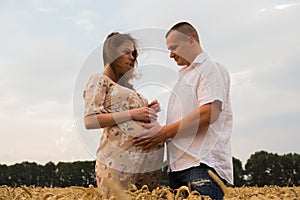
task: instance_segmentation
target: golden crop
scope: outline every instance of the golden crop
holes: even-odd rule
[[[209,197],[201,196],[196,191],[191,192],[189,187],[184,186],[174,191],[167,187],[161,187],[156,189],[151,192],[148,190],[147,186],[143,186],[141,189],[137,189],[134,185],[130,185],[128,190],[124,191],[114,184],[110,189],[112,193],[111,197],[106,198],[106,195],[93,186],[87,188],[75,186],[64,188],[30,187],[25,186],[19,187],[14,187],[0,186],[0,200],[8,199],[15,200],[27,199],[38,200],[89,200],[98,200],[102,199],[119,200],[158,200],[162,199],[173,200],[181,200],[185,199],[190,200],[205,199],[210,199]],[[270,186],[260,187],[254,187],[226,188],[225,200],[234,199],[234,200],[241,199],[259,200],[276,199],[296,200],[300,199],[300,187],[286,187]]]

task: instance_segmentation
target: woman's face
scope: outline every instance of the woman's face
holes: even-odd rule
[[[122,76],[128,72],[132,72],[135,64],[135,57],[133,56],[136,52],[133,43],[129,42],[125,42],[117,48],[117,53],[119,56],[113,63],[115,70],[115,71],[118,75]]]

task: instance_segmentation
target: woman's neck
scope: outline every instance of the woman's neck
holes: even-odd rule
[[[107,76],[112,80],[117,83],[119,79],[119,78],[114,71],[110,65],[109,65],[105,66],[105,67],[103,71],[103,74]]]

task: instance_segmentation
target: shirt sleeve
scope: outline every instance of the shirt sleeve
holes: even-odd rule
[[[205,104],[214,102],[214,101],[218,100],[222,102],[222,109],[223,109],[225,97],[226,94],[224,85],[220,71],[214,63],[210,62],[208,66],[207,64],[200,75],[199,82],[199,84],[197,90],[198,105],[201,106]]]
[[[84,116],[91,115],[91,114],[108,113],[104,105],[105,100],[108,89],[108,81],[104,76],[97,74],[95,75],[94,75],[90,78],[83,95],[85,104],[85,111]]]

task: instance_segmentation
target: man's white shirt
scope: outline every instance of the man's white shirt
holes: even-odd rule
[[[175,137],[167,142],[169,169],[172,171],[180,171],[204,163],[216,170],[219,175],[229,183],[233,184],[233,172],[231,148],[232,117],[232,113],[229,95],[230,89],[230,79],[228,71],[221,65],[212,61],[204,51],[197,57],[191,65],[185,66],[179,70],[179,75],[178,80],[173,89],[169,100],[166,125],[170,124],[180,120],[193,111],[201,106],[218,100],[222,102],[222,111],[218,118],[214,123],[210,125],[206,133],[197,133],[197,126],[188,132],[179,131]]]

